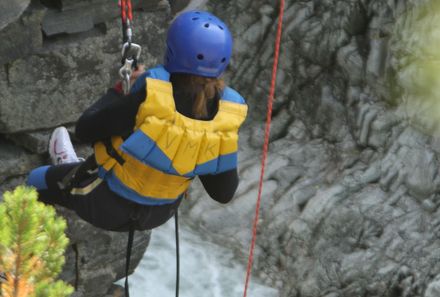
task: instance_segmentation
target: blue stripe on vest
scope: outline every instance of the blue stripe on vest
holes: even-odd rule
[[[191,178],[198,175],[217,174],[237,168],[237,152],[229,154],[224,155],[220,155],[219,158],[200,164],[196,165],[195,169],[191,172],[184,175],[185,177],[189,177]]]
[[[229,154],[219,156],[219,163],[218,172],[220,172],[218,173],[227,171],[237,168],[238,158],[237,152]]]
[[[159,149],[154,141],[149,137],[142,132],[143,131],[138,130],[131,135],[120,147],[122,151],[134,157],[144,163],[152,167],[162,171],[168,173],[175,175],[179,175],[175,169],[173,168],[171,160]]]
[[[216,159],[209,161],[203,164],[200,164],[196,166],[193,172],[191,172],[192,176],[196,175],[200,175],[211,174],[216,171],[218,167],[218,163],[219,159],[217,157]]]
[[[232,102],[240,104],[246,104],[244,99],[238,92],[233,89],[229,87],[225,87],[222,97],[223,100]]]
[[[116,176],[114,176],[112,171],[108,172],[103,168],[99,166],[99,171],[98,175],[106,181],[110,189],[114,192],[126,199],[143,205],[162,205],[174,203],[178,199],[183,195],[181,194],[176,198],[166,199],[162,199],[151,197],[141,195],[136,192],[123,184]]]
[[[140,130],[136,130],[121,146],[121,150],[147,165],[166,173],[176,175],[180,175],[172,165],[172,161],[166,156],[154,142],[154,141]],[[202,164],[197,164],[194,169],[194,170],[183,175],[186,177],[192,178],[197,175],[210,174],[216,174],[237,168],[237,152],[225,155],[222,155],[215,159]]]
[[[168,73],[162,65],[158,65],[157,67],[153,68],[150,69],[139,76],[131,88],[130,93],[134,93],[144,88],[145,88],[145,80],[147,77],[150,78],[157,79],[165,81],[169,81],[170,77],[170,73]]]

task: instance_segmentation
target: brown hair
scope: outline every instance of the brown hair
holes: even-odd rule
[[[225,84],[222,79],[214,78],[210,78],[199,76],[187,74],[179,74],[179,82],[184,85],[185,88],[188,92],[194,98],[193,103],[192,110],[193,116],[197,119],[206,119],[208,116],[208,112],[207,105],[209,100],[214,100],[215,96],[223,91]]]

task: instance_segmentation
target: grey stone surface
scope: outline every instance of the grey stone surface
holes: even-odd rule
[[[100,1],[62,1],[60,10],[55,8],[49,10],[45,15],[42,24],[42,31],[48,36],[64,33],[70,34],[75,33],[84,32],[92,29],[95,25],[109,21],[115,20],[121,13],[120,9],[116,3],[102,0]],[[168,2],[159,0],[151,1],[142,1],[138,0],[133,2],[133,10],[141,9],[145,11],[156,11],[159,9],[165,9],[169,6]],[[135,25],[138,21],[141,25],[143,22],[135,18],[134,23]]]
[[[399,23],[409,19],[416,23],[430,14],[412,14],[416,6],[430,1],[332,1],[288,1],[285,12],[283,40],[273,126],[259,224],[254,273],[280,289],[282,297],[425,296],[438,296],[439,253],[438,226],[439,201],[438,196],[439,141],[435,114],[438,109],[431,101],[426,102],[422,93],[415,93],[411,80],[420,73],[411,71],[411,60],[404,60],[400,52],[408,49],[407,44],[418,49],[417,33],[402,32]],[[211,202],[201,187],[193,188],[190,202],[185,207],[186,213],[202,230],[210,230],[221,243],[229,242],[246,261],[259,176],[259,159],[263,134],[262,122],[265,105],[260,101],[267,96],[276,19],[268,1],[242,1],[231,3],[209,2],[208,6],[224,18],[238,37],[236,53],[231,68],[231,79],[248,100],[252,113],[242,134],[240,161],[240,185],[233,202],[225,206]],[[435,16],[426,20],[426,28],[435,27]]]
[[[31,169],[48,163],[47,148],[50,134],[55,126],[66,125],[70,130],[82,111],[96,100],[116,81],[120,61],[121,33],[116,3],[111,4],[107,1],[48,1],[35,1],[26,9],[27,1],[11,1],[10,5],[22,5],[11,7],[11,16],[1,16],[0,42],[0,76],[2,91],[0,95],[0,194],[24,183],[27,175]],[[67,218],[69,227],[68,233],[71,243],[66,252],[67,261],[61,277],[76,287],[75,296],[90,297],[105,296],[114,281],[123,277],[125,272],[125,256],[128,233],[105,232],[90,225],[66,209],[58,208],[58,212]],[[165,28],[170,18],[168,1],[133,1],[136,21],[134,40],[143,45],[142,62],[150,66],[161,62]],[[148,245],[150,232],[137,232],[133,250],[131,273],[140,261]],[[85,158],[92,153],[90,145],[75,144],[77,154]]]
[[[41,156],[36,154],[30,154],[21,148],[5,140],[0,138],[0,183],[12,177],[16,177],[27,174],[31,168],[37,167],[41,164],[42,160]]]
[[[439,277],[437,276],[434,281],[433,281],[429,284],[424,296],[425,297],[430,297],[439,296],[440,294],[440,286]]]
[[[28,6],[30,2],[30,0],[1,0],[0,3],[0,30],[2,30],[5,26],[14,21],[19,17]]]
[[[116,80],[120,57],[120,29],[115,21],[108,24],[106,32],[80,41],[76,43],[57,41],[49,47],[51,49],[44,50],[37,55],[32,55],[24,59],[18,59],[8,64],[8,66],[0,70],[0,87],[4,89],[0,95],[0,132],[7,133],[13,133],[32,130],[50,128],[58,125],[75,122],[83,110],[93,102]],[[153,65],[162,61],[161,50],[163,46],[163,36],[169,13],[165,10],[137,15],[138,21],[145,24],[138,27],[135,34],[137,43],[149,45],[144,47],[142,59],[147,65]],[[150,31],[158,32],[154,35],[149,34]]]
[[[63,33],[71,34],[85,31],[90,30],[94,27],[94,18],[93,14],[94,10],[88,9],[86,8],[84,9],[61,11],[61,12],[53,9],[48,11],[45,16],[43,20],[42,27],[44,33],[48,36]],[[113,9],[113,15],[109,13],[111,17],[117,15],[117,9]]]
[[[189,0],[170,0],[169,2],[173,13],[174,13],[178,12],[186,7],[191,1]]]
[[[67,250],[66,257],[67,261],[64,269],[60,277],[76,286],[76,290],[85,292],[84,296],[103,296],[112,285],[114,281],[124,277],[125,269],[125,259],[128,233],[108,232],[94,227],[82,220],[72,212],[59,207],[58,212],[68,219],[68,229],[67,234],[70,240],[70,244]],[[133,245],[133,250],[130,269],[130,274],[132,273],[142,257],[150,239],[150,231],[136,232]]]
[[[45,130],[47,131],[35,132],[27,132],[7,135],[7,137],[20,146],[34,153],[38,154],[42,154],[48,152],[49,139],[52,131]]]
[[[36,51],[42,47],[42,36],[40,26],[45,10],[42,6],[35,4],[30,7],[16,19],[8,21],[6,26],[0,29],[0,39],[2,44],[0,47],[0,65],[3,65],[12,61],[20,57],[24,57]],[[2,72],[8,72],[8,65],[2,67]],[[8,75],[1,77],[8,84]],[[16,1],[12,1],[13,4]]]
[[[24,148],[29,151],[36,154],[40,154],[47,155],[49,144],[50,137],[53,131],[49,130],[45,130],[37,132],[27,132],[12,134],[8,134],[5,136],[18,146]],[[87,145],[78,143],[74,133],[74,125],[65,125],[68,131],[69,131],[70,137],[75,147],[75,150],[78,156],[85,158],[93,153],[91,145]]]

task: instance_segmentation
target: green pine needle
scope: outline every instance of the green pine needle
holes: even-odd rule
[[[64,233],[67,225],[64,219],[56,216],[54,208],[38,201],[38,194],[34,188],[19,186],[12,192],[5,192],[4,197],[4,202],[0,204],[0,272],[4,272],[11,281],[0,284],[0,296],[37,297],[62,297],[69,296],[73,291],[72,287],[61,281],[56,281],[56,278],[61,271],[65,261],[64,252],[69,242]]]

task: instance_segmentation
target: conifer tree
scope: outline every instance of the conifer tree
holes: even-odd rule
[[[0,297],[63,297],[71,295],[74,288],[63,282],[55,279],[60,272],[64,263],[64,253],[68,240],[64,233],[66,226],[65,220],[56,216],[54,208],[37,201],[38,194],[34,188],[19,186],[12,192],[5,192],[4,197],[4,202],[0,204],[0,273],[4,274],[4,280],[0,284]]]

